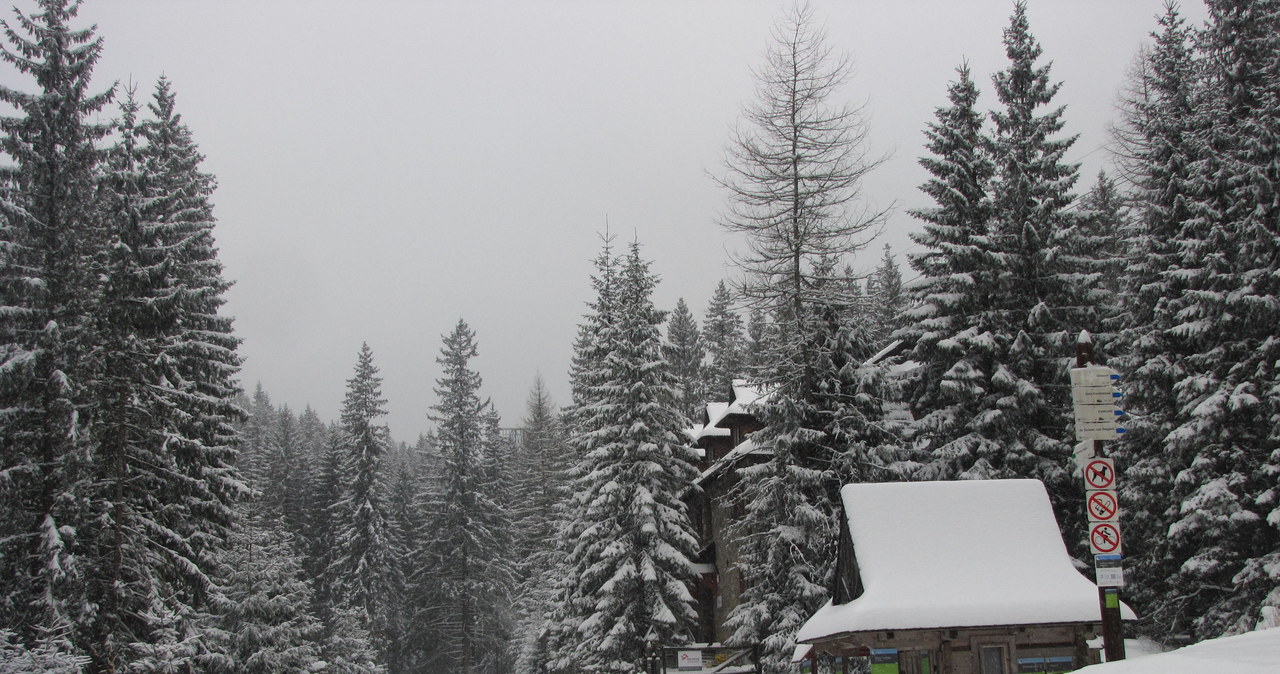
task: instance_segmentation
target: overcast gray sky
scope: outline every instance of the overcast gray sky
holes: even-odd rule
[[[714,224],[725,198],[707,174],[717,171],[730,130],[754,92],[749,68],[759,64],[782,1],[588,2],[237,0],[87,0],[80,17],[97,24],[107,43],[96,81],[134,83],[146,95],[162,72],[174,82],[178,105],[221,185],[216,195],[217,236],[227,277],[236,281],[227,305],[243,343],[243,386],[261,382],[275,401],[335,419],[362,340],[369,342],[382,373],[393,435],[408,442],[427,429],[441,337],[462,317],[477,331],[480,354],[474,363],[507,425],[518,425],[534,374],[543,373],[558,404],[568,402],[567,374],[576,325],[590,295],[587,275],[606,222],[624,243],[637,236],[662,279],[655,300],[668,309],[682,295],[700,318],[716,282],[734,272],[725,265],[735,243]],[[912,250],[906,233],[918,226],[904,211],[920,204],[922,131],[964,58],[983,87],[982,108],[995,106],[988,76],[1006,65],[1000,36],[1013,6],[1010,0],[832,0],[813,3],[833,45],[850,53],[857,70],[841,97],[867,106],[872,153],[893,155],[866,183],[866,193],[880,205],[900,204],[883,238],[900,254]],[[1031,0],[1028,17],[1060,81],[1068,131],[1081,136],[1069,158],[1084,163],[1082,189],[1105,164],[1106,131],[1127,66],[1154,26],[1162,0]],[[1198,1],[1183,8],[1196,21],[1205,14]],[[869,268],[880,255],[879,242],[861,260]],[[31,89],[6,68],[0,80]]]

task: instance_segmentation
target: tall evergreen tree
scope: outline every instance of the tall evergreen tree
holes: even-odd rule
[[[100,155],[95,143],[108,133],[108,125],[94,121],[113,93],[91,94],[90,79],[103,45],[92,29],[72,28],[79,4],[62,0],[44,0],[34,14],[13,11],[16,27],[2,21],[8,46],[0,48],[0,57],[17,71],[34,79],[38,90],[31,94],[0,84],[0,99],[17,114],[0,119],[0,143],[7,160],[0,170],[0,247],[0,426],[3,484],[0,490],[0,612],[24,644],[33,649],[40,638],[86,647],[71,631],[90,622],[92,608],[79,593],[85,571],[78,563],[79,533],[89,531],[90,507],[84,488],[91,477],[87,406],[87,394],[95,371],[93,319],[104,235],[96,191]]]
[[[509,554],[510,523],[495,492],[503,488],[495,459],[496,420],[488,403],[479,397],[481,378],[469,365],[477,353],[474,333],[462,319],[450,334],[445,336],[438,361],[444,370],[435,390],[438,400],[430,415],[436,426],[436,445],[440,458],[439,485],[428,515],[431,533],[423,550],[439,603],[434,608],[441,616],[433,636],[437,648],[431,659],[433,668],[464,672],[496,672],[506,657],[504,635],[492,617],[509,609],[515,574]]]
[[[1179,513],[1168,531],[1174,558],[1181,561],[1170,595],[1180,614],[1173,626],[1201,638],[1250,628],[1260,619],[1260,608],[1280,606],[1280,514],[1275,496],[1275,475],[1280,473],[1276,362],[1280,362],[1275,326],[1280,319],[1280,259],[1276,254],[1280,233],[1280,163],[1280,143],[1275,132],[1280,126],[1280,10],[1273,1],[1208,1],[1209,22],[1197,39],[1205,69],[1195,112],[1197,135],[1203,149],[1190,171],[1193,196],[1174,243],[1175,269],[1165,273],[1186,285],[1171,308],[1175,311],[1171,332],[1186,350],[1173,388],[1178,412],[1166,441],[1175,458],[1174,492]]]
[[[992,313],[995,266],[987,236],[991,216],[990,183],[995,171],[981,113],[976,108],[979,93],[966,64],[958,69],[959,78],[948,87],[948,106],[937,108],[936,119],[925,131],[930,156],[918,160],[932,176],[920,189],[935,201],[934,207],[912,211],[913,216],[923,221],[923,229],[911,237],[924,251],[909,256],[910,264],[921,277],[908,289],[913,302],[902,335],[912,346],[911,359],[921,364],[907,394],[916,421],[913,432],[917,444],[926,452],[924,478],[956,478],[987,456],[999,452],[999,447],[978,433],[979,396],[995,359]]]
[[[1151,49],[1143,54],[1117,134],[1121,148],[1121,163],[1131,188],[1134,213],[1124,236],[1127,255],[1121,292],[1123,311],[1118,317],[1117,368],[1125,375],[1125,406],[1134,412],[1124,439],[1112,451],[1123,476],[1121,496],[1126,508],[1125,537],[1132,542],[1127,562],[1134,572],[1126,593],[1142,618],[1138,629],[1155,638],[1167,641],[1182,610],[1181,602],[1169,601],[1170,583],[1180,562],[1173,557],[1167,534],[1178,513],[1172,494],[1175,469],[1165,442],[1180,408],[1173,392],[1174,383],[1185,376],[1182,360],[1187,353],[1183,338],[1171,329],[1177,324],[1174,307],[1186,288],[1177,271],[1175,244],[1183,223],[1190,219],[1190,204],[1194,194],[1190,169],[1200,151],[1195,112],[1199,76],[1192,43],[1192,32],[1174,4],[1167,4]]]
[[[668,321],[666,342],[663,347],[664,355],[676,380],[680,408],[687,419],[695,419],[707,401],[703,386],[703,362],[706,356],[706,349],[696,322],[686,303],[680,297]]]
[[[597,347],[607,353],[599,382],[582,393],[590,402],[583,417],[594,425],[573,427],[574,442],[582,451],[574,475],[574,492],[560,538],[568,543],[565,578],[556,591],[557,625],[553,626],[551,671],[631,672],[639,668],[648,640],[671,645],[685,640],[694,614],[687,584],[692,578],[691,556],[696,542],[679,495],[694,477],[693,454],[681,437],[683,424],[675,404],[674,382],[662,358],[660,330],[663,315],[653,307],[651,297],[656,280],[639,254],[639,244],[632,244],[611,288],[602,288],[598,306],[616,317],[609,329],[596,333]]]
[[[1075,197],[1069,192],[1077,178],[1078,165],[1063,162],[1076,137],[1056,138],[1063,126],[1063,107],[1050,108],[1060,85],[1050,82],[1050,64],[1038,65],[1042,49],[1030,30],[1025,2],[1018,2],[1003,38],[1010,66],[992,77],[1002,108],[992,113],[995,128],[992,141],[995,173],[991,190],[993,214],[988,236],[998,267],[990,316],[996,351],[979,394],[982,415],[975,423],[978,433],[998,449],[993,455],[983,457],[992,476],[1034,477],[1046,483],[1061,525],[1069,531],[1084,527],[1077,503],[1079,485],[1070,478],[1070,451],[1067,374],[1077,337],[1082,330],[1098,333],[1101,266],[1097,260],[1071,254],[1083,237],[1087,222],[1069,209]]]
[[[903,282],[900,270],[893,257],[890,246],[886,243],[882,260],[868,281],[867,300],[870,305],[870,313],[869,338],[873,344],[886,345],[894,332],[903,325],[903,313],[907,307],[907,302],[903,288]]]
[[[336,540],[337,556],[334,562],[334,575],[345,602],[357,611],[362,623],[379,643],[383,645],[390,618],[387,611],[390,600],[402,587],[394,542],[390,535],[384,498],[384,481],[383,460],[388,448],[387,428],[376,421],[385,414],[385,402],[381,393],[381,380],[369,345],[362,344],[353,376],[347,383],[347,392],[342,409],[341,429],[347,452],[343,479],[350,481],[342,500],[334,506],[339,516]]]
[[[770,319],[769,313],[758,307],[752,309],[748,316],[743,353],[743,368],[746,378],[764,382],[770,377],[769,368],[771,364],[771,356],[779,340],[779,326]]]
[[[210,637],[216,652],[205,659],[201,671],[242,673],[313,672],[323,665],[320,648],[321,625],[311,613],[311,589],[301,576],[302,568],[289,534],[266,516],[243,511],[224,551],[219,556],[219,569],[215,575],[222,588],[212,609],[216,610]]]
[[[721,280],[716,287],[704,316],[702,335],[709,359],[704,370],[705,381],[704,385],[707,401],[718,401],[728,399],[733,379],[745,376],[746,372],[744,360],[744,328],[742,318],[733,308],[733,298],[725,283]]]
[[[895,430],[885,417],[884,402],[892,397],[882,369],[866,362],[875,351],[866,325],[849,320],[856,315],[844,304],[843,283],[833,277],[830,298],[816,313],[808,351],[815,355],[813,389],[803,395],[798,389],[802,380],[790,380],[757,405],[764,428],[752,435],[752,441],[771,452],[768,461],[740,469],[737,499],[745,505],[745,514],[730,530],[740,547],[739,567],[749,582],[728,620],[732,643],[742,646],[760,645],[763,672],[790,672],[796,631],[827,598],[833,567],[838,488],[848,482],[883,481],[900,477],[903,456]]]
[[[530,674],[543,671],[547,661],[543,638],[556,580],[560,577],[561,549],[554,543],[563,508],[569,494],[569,471],[575,459],[567,444],[562,423],[540,375],[526,398],[523,442],[519,445],[516,478],[518,508],[515,529],[519,536],[518,552],[520,584],[517,590],[518,624],[515,671]]]
[[[617,319],[617,259],[613,252],[612,237],[607,234],[602,237],[601,253],[592,261],[596,271],[590,279],[596,297],[588,305],[588,310],[579,326],[569,373],[572,400],[565,412],[565,422],[571,438],[571,445],[581,454],[587,449],[573,440],[585,437],[584,430],[596,428],[601,424],[595,418],[596,408],[593,401],[599,386],[606,374],[604,369],[609,347],[608,341],[599,337],[613,330]]]

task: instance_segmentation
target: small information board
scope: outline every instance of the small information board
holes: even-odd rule
[[[900,674],[899,659],[897,649],[872,649],[870,657],[870,668],[871,674]]]
[[[1123,587],[1125,583],[1122,565],[1122,556],[1118,554],[1108,554],[1104,555],[1095,555],[1095,564],[1096,584],[1100,587]]]

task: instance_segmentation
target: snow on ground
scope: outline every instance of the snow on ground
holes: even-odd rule
[[[1199,674],[1209,672],[1229,672],[1233,674],[1273,674],[1280,670],[1280,629],[1271,628],[1240,635],[1210,640],[1172,651],[1087,667],[1077,671],[1086,674]]]

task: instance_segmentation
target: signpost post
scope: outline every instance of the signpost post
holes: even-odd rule
[[[1103,440],[1120,438],[1125,430],[1119,423],[1123,413],[1116,405],[1122,395],[1113,386],[1120,376],[1109,368],[1091,365],[1093,358],[1093,345],[1087,332],[1082,332],[1076,346],[1076,368],[1071,371],[1073,404],[1077,440],[1082,441],[1077,447],[1077,459],[1084,475],[1086,490],[1086,510],[1089,521],[1089,544],[1095,559],[1095,567],[1102,621],[1102,633],[1107,662],[1126,659],[1118,589],[1124,584],[1122,565],[1122,538],[1118,520],[1120,510],[1116,490],[1116,473],[1114,463],[1104,455]]]

